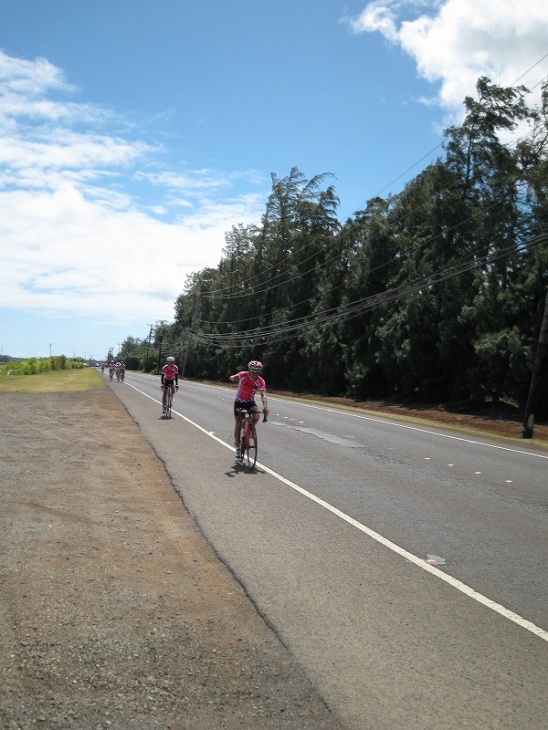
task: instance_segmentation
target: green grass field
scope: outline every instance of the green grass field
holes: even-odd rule
[[[1,375],[0,380],[0,393],[35,392],[33,393],[76,392],[81,392],[105,387],[105,383],[94,368],[84,368],[80,369],[47,371],[43,373],[31,375]]]

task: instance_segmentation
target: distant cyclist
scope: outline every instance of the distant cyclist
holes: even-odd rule
[[[162,408],[164,413],[167,390],[170,386],[174,386],[176,392],[179,388],[178,381],[178,368],[175,364],[175,358],[170,356],[166,358],[166,363],[161,370],[161,387],[163,391],[162,398]]]
[[[261,362],[253,360],[248,363],[248,370],[239,372],[228,377],[231,382],[239,381],[234,403],[234,411],[235,421],[234,434],[235,456],[240,459],[240,425],[239,410],[243,408],[251,412],[254,425],[258,422],[260,416],[260,412],[255,400],[255,394],[258,390],[262,401],[264,415],[268,415],[266,388],[266,384],[261,375],[263,367]]]

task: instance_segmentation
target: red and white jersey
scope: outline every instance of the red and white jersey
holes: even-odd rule
[[[161,369],[162,383],[167,380],[168,381],[178,381],[178,367],[174,364],[168,363]]]
[[[249,375],[249,371],[242,371],[237,373],[239,380],[237,391],[235,396],[235,400],[246,402],[254,400],[255,394],[257,391],[266,392],[266,384],[264,380],[261,376],[257,376],[255,380]]]

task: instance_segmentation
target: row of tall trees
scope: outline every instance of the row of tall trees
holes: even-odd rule
[[[339,203],[328,173],[308,179],[295,167],[283,180],[272,174],[272,187],[260,225],[234,226],[228,234],[219,266],[193,273],[175,304],[175,322],[161,326],[160,339],[179,349],[189,377],[221,379],[252,358],[262,359],[271,388],[366,398],[426,399],[430,402],[510,399],[523,406],[527,401],[539,340],[548,284],[548,95],[545,87],[541,109],[527,107],[524,87],[502,88],[481,77],[477,85],[477,99],[466,98],[464,123],[446,130],[443,154],[394,196],[373,199],[342,224],[336,217]],[[536,371],[541,419],[548,416],[548,373],[544,357]],[[158,333],[151,344],[158,348]]]

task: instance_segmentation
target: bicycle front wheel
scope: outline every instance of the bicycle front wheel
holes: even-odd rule
[[[166,408],[165,413],[167,418],[171,418],[172,407],[173,395],[169,391],[166,396]]]
[[[256,429],[254,425],[250,425],[247,432],[245,455],[245,460],[247,467],[251,470],[255,467],[258,447]]]

